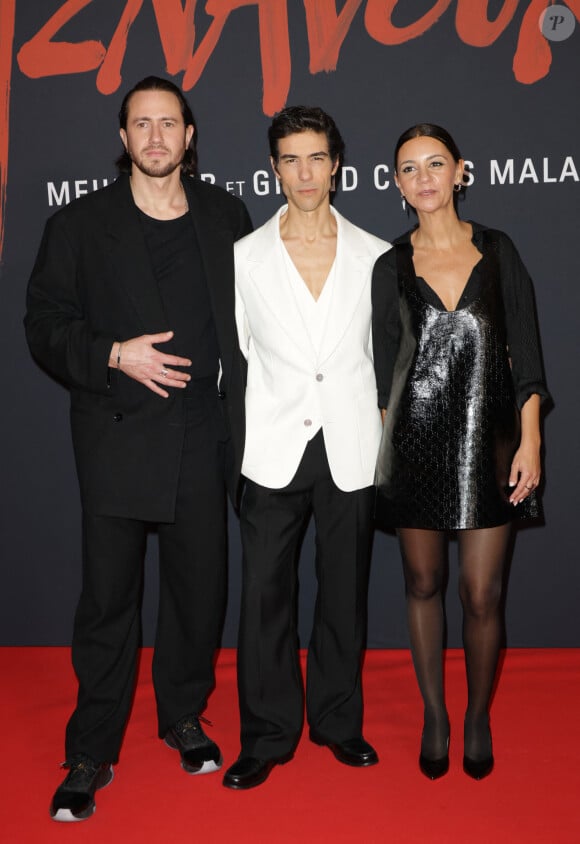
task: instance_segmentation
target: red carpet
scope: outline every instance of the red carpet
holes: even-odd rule
[[[0,699],[2,761],[0,791],[0,843],[5,844],[50,844],[56,842],[131,844],[199,842],[274,844],[324,842],[463,844],[578,844],[580,840],[580,650],[513,650],[506,652],[492,714],[496,767],[490,778],[476,783],[461,771],[462,729],[465,689],[462,652],[447,652],[446,685],[452,728],[450,773],[433,784],[420,775],[417,765],[422,711],[408,651],[369,651],[364,672],[366,703],[365,736],[376,746],[382,763],[359,771],[339,764],[327,749],[314,746],[304,737],[291,764],[275,769],[266,784],[250,792],[233,792],[222,787],[220,774],[191,778],[180,769],[177,755],[157,739],[150,669],[151,651],[144,651],[134,709],[113,784],[97,794],[97,812],[88,822],[56,825],[47,815],[50,796],[62,778],[63,732],[76,690],[68,648],[2,648],[0,657],[3,694]],[[235,651],[224,650],[219,658],[217,687],[206,713],[215,725],[207,730],[219,742],[228,765],[238,754],[238,719],[235,686]]]

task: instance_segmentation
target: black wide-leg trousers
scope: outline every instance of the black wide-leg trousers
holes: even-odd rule
[[[159,543],[159,603],[153,665],[153,674],[160,738],[182,716],[203,710],[214,683],[214,658],[224,614],[226,579],[226,528],[227,510],[223,466],[224,428],[215,388],[186,400],[186,427],[176,502],[175,522],[157,524]],[[79,685],[77,705],[66,729],[66,758],[84,752],[98,762],[116,762],[133,699],[138,653],[141,640],[141,612],[144,556],[148,523],[132,519],[97,516],[83,513],[83,583],[73,631],[72,658]]]
[[[367,596],[371,545],[374,490],[371,486],[354,492],[342,492],[332,480],[321,430],[307,447],[293,481],[284,489],[270,489],[247,480],[241,507],[241,531],[244,556],[242,598],[238,652],[238,683],[240,703],[242,755],[268,760],[294,751],[303,727],[304,697],[298,654],[296,603],[298,551],[306,524],[313,513],[316,532],[316,569],[318,589],[307,663],[306,712],[311,731],[319,738],[331,742],[341,742],[362,735],[361,657],[366,638]]]

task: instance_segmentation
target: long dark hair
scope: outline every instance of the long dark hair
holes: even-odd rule
[[[156,76],[148,76],[137,83],[124,97],[119,112],[119,126],[126,131],[130,100],[133,94],[142,91],[158,90],[173,94],[178,100],[185,126],[191,125],[195,128],[188,147],[185,151],[181,166],[184,175],[195,175],[197,171],[197,152],[196,148],[197,138],[197,131],[192,111],[180,88],[170,81]],[[128,153],[125,149],[116,161],[116,165],[120,173],[131,173],[132,162]]]

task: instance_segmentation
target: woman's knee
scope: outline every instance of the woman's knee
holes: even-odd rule
[[[464,613],[476,618],[484,618],[496,614],[500,607],[502,591],[502,585],[501,580],[485,583],[471,584],[464,581],[460,581],[459,588],[459,593]]]
[[[405,567],[405,578],[406,592],[407,596],[419,600],[429,600],[441,593],[443,582],[443,578],[442,573],[435,571],[414,571],[408,567]]]

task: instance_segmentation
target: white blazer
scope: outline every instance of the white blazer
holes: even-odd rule
[[[334,284],[326,326],[319,354],[315,352],[294,295],[280,248],[279,219],[286,209],[285,205],[261,227],[235,243],[236,298],[236,319],[241,349],[248,362],[248,379],[246,393],[246,436],[242,474],[260,485],[278,489],[286,486],[295,474],[311,433],[311,418],[321,418],[325,445],[333,481],[343,492],[361,489],[372,484],[382,428],[372,356],[371,325],[371,273],[377,257],[390,248],[390,244],[353,225],[332,208],[337,224],[337,247]]]

